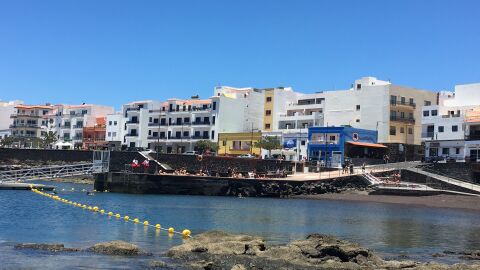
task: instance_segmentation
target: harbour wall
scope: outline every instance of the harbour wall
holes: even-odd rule
[[[362,189],[367,188],[369,183],[362,177],[358,175],[346,176],[324,180],[308,181],[294,181],[267,179],[242,179],[222,177],[194,176],[164,174],[160,175],[137,173],[132,173],[110,172],[95,175],[95,189],[99,191],[103,191],[107,190],[111,192],[142,194],[168,194],[191,195],[224,196],[263,197],[286,197],[294,195],[319,194],[340,192],[349,189]]]

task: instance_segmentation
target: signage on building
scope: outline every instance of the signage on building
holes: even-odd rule
[[[287,148],[292,148],[296,147],[297,143],[297,139],[291,139],[284,141],[283,148],[289,149]]]

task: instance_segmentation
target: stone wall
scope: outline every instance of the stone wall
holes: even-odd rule
[[[424,147],[421,145],[409,145],[403,144],[404,146],[404,151],[402,152],[399,151],[399,144],[397,143],[382,143],[388,147],[389,162],[402,162],[406,160],[409,161],[420,161],[424,155]]]
[[[293,171],[293,165],[291,162],[274,160],[269,160],[244,158],[204,156],[201,160],[197,156],[191,155],[163,154],[158,154],[158,161],[168,165],[174,169],[181,168],[186,168],[190,171],[199,171],[200,169],[212,171],[225,172],[227,171],[229,167],[239,172],[247,172],[255,169],[258,172],[276,171],[277,169],[289,171]],[[151,157],[156,158],[156,154],[152,154]]]
[[[251,179],[238,179],[222,177],[208,177],[173,175],[157,175],[136,173],[136,174],[115,172],[96,175],[95,184],[95,189],[101,191],[107,190],[111,192],[143,194],[170,194],[193,195],[224,196],[267,197],[282,197],[294,195],[317,194],[339,192],[346,189],[353,188],[361,189],[368,187],[368,182],[362,177],[357,175],[340,177],[328,180],[310,181],[261,180]]]
[[[414,183],[423,184],[428,186],[432,188],[443,190],[448,190],[469,193],[478,193],[468,189],[463,188],[455,185],[444,182],[432,177],[412,171],[406,170],[401,170],[401,177],[402,181]]]
[[[42,162],[46,161],[55,162],[62,162],[67,163],[92,161],[93,157],[93,151],[71,150],[60,150],[38,149],[24,149],[4,148],[0,148],[0,161],[6,164],[19,161],[37,161]]]
[[[426,171],[443,175],[456,179],[468,182],[480,183],[479,179],[474,177],[474,170],[478,165],[474,163],[462,163],[457,162],[453,163],[433,163],[420,166]]]

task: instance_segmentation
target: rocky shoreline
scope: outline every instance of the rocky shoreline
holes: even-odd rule
[[[157,259],[151,254],[141,249],[137,246],[123,241],[115,241],[97,244],[86,249],[68,248],[61,244],[36,244],[28,243],[15,245],[15,249],[26,249],[39,250],[53,253],[64,252],[90,252],[103,255],[124,256],[144,256],[151,259],[144,265],[138,267],[150,269],[181,269],[204,270],[218,270],[222,269],[233,270],[275,270],[346,269],[383,269],[387,270],[402,269],[430,270],[463,269],[467,270],[480,269],[480,264],[466,264],[462,263],[451,265],[441,264],[433,262],[423,263],[407,260],[385,260],[370,250],[348,241],[342,240],[332,236],[317,234],[310,234],[306,239],[293,241],[285,245],[268,245],[264,239],[255,236],[231,234],[219,231],[209,231],[185,240],[181,245],[173,247],[165,254],[157,254],[167,259],[168,263]],[[440,254],[434,254],[433,257],[440,257],[450,255],[460,256],[473,261],[480,260],[480,250],[458,252],[454,251],[446,251]]]

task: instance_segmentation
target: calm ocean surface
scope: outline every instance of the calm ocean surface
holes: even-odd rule
[[[89,185],[48,183],[56,186],[60,196],[64,198],[110,211],[142,220],[146,219],[152,224],[160,223],[164,227],[173,227],[177,230],[190,229],[193,235],[212,229],[263,236],[271,244],[285,243],[295,239],[303,238],[310,233],[332,234],[347,240],[357,242],[389,258],[405,255],[414,260],[433,260],[430,254],[447,250],[480,249],[480,216],[478,212],[385,204],[333,201],[297,200],[246,198],[158,195],[137,195],[106,193],[99,193],[89,197],[80,189],[92,189]],[[158,233],[152,228],[145,229],[143,225],[119,220],[61,203],[28,191],[0,191],[0,268],[52,268],[56,269],[89,268],[109,269],[142,267],[153,259],[167,260],[160,255],[172,246],[180,244],[182,240],[180,236],[169,237],[165,231]],[[52,254],[47,252],[13,250],[13,244],[26,242],[47,243],[63,243],[68,247],[88,247],[96,243],[117,239],[131,242],[156,255],[152,257],[128,258],[93,255],[85,252]],[[440,258],[445,262],[454,262],[454,258]],[[61,191],[70,190],[73,186],[75,191]]]

